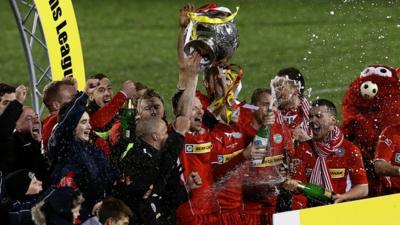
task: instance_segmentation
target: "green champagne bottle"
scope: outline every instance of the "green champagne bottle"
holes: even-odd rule
[[[254,139],[254,144],[256,148],[262,147],[264,148],[268,147],[269,143],[269,140],[270,132],[269,128],[260,128],[256,133],[256,135]]]
[[[303,184],[299,183],[297,186],[298,189],[305,195],[309,198],[320,202],[325,204],[329,204],[333,203],[333,197],[334,193],[324,189],[323,187],[313,184],[309,183],[307,184]]]
[[[257,132],[254,138],[253,143],[256,149],[261,149],[259,148],[267,149],[269,145],[269,140],[270,132],[269,128],[260,128]],[[262,163],[264,159],[252,159],[250,162],[251,167],[256,167]]]
[[[270,135],[270,127],[262,127],[257,130],[257,131],[253,141],[254,147],[257,149],[269,149],[270,145],[269,141]],[[263,163],[264,159],[252,159],[250,163],[251,167],[257,167],[258,165]],[[270,113],[272,112],[272,108],[268,108],[267,112]]]
[[[126,139],[130,139],[131,135],[131,128],[130,124],[134,123],[135,111],[131,98],[128,101],[127,107],[124,108],[123,111],[121,118],[121,126],[123,133],[123,138]]]

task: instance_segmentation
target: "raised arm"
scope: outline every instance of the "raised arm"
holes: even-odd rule
[[[179,26],[178,43],[177,48],[178,64],[180,69],[182,68],[185,63],[184,61],[186,57],[184,52],[185,36],[185,30],[187,26],[189,23],[188,13],[190,12],[194,12],[195,8],[193,4],[189,3],[185,5],[179,10]],[[183,90],[186,88],[186,82],[185,77],[180,72],[179,74],[178,89]]]
[[[53,131],[49,140],[49,145],[48,147],[51,160],[58,155],[57,153],[63,142],[68,141],[69,135],[71,135],[76,125],[73,121],[77,119],[77,113],[80,112],[85,111],[85,107],[87,103],[88,95],[92,93],[98,84],[98,79],[89,79],[86,85],[85,92],[79,92],[75,97],[73,101],[67,104],[72,104],[72,106],[66,110],[65,114],[55,127]]]
[[[196,89],[198,80],[198,73],[200,68],[200,64],[201,56],[196,52],[184,59],[184,63],[183,67],[179,71],[180,76],[185,77],[186,82],[186,86],[180,99],[178,103],[177,114],[183,116],[190,117],[192,111],[194,98],[195,98]]]
[[[123,83],[123,86],[121,90],[112,98],[110,102],[103,107],[102,107],[92,114],[91,113],[90,121],[90,125],[91,123],[93,129],[96,130],[103,129],[116,115],[123,105],[127,99],[131,98],[136,97],[136,88],[132,80],[128,80]]]
[[[25,100],[27,92],[27,88],[23,85],[19,85],[16,89],[16,99],[10,102],[3,113],[0,116],[0,140],[4,140],[11,136],[16,126],[16,123],[20,116],[22,112],[23,104]]]

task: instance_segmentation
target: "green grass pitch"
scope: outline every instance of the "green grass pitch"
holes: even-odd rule
[[[241,6],[237,18],[240,36],[240,46],[231,62],[242,65],[244,70],[243,87],[240,99],[247,99],[255,88],[269,85],[269,81],[280,68],[291,66],[298,67],[305,75],[307,88],[312,87],[311,99],[322,98],[332,99],[339,107],[345,88],[367,65],[379,63],[396,67],[400,66],[399,58],[400,54],[400,2],[396,0],[368,1],[345,0],[339,1],[311,0],[307,1],[293,0],[274,1],[270,0],[242,0],[238,1],[215,1],[234,10],[235,6]],[[186,1],[154,0],[73,0],[80,33],[87,76],[99,72],[108,74],[113,81],[114,90],[118,90],[124,80],[129,79],[140,81],[158,90],[166,99],[168,111],[171,119],[170,98],[176,90],[177,72],[176,47],[178,28],[178,10]],[[28,84],[27,68],[21,43],[15,20],[8,2],[0,0],[0,81],[16,85],[20,83]],[[204,1],[193,1],[198,6],[208,2]]]

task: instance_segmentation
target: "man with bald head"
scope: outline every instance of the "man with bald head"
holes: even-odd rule
[[[180,182],[180,177],[182,173],[181,168],[177,162],[180,151],[183,146],[185,133],[189,130],[190,122],[188,118],[184,117],[178,117],[175,121],[173,127],[173,131],[168,134],[165,121],[157,117],[151,117],[138,120],[136,127],[136,140],[132,151],[129,151],[122,161],[122,171],[124,175],[126,185],[120,193],[124,198],[126,203],[134,212],[135,220],[140,224],[176,224],[175,213],[176,208],[183,202],[187,200],[187,194],[185,188]]]
[[[168,136],[167,131],[167,127],[165,121],[159,118],[149,118],[141,120],[140,120],[136,128],[136,134],[138,138],[140,138],[147,143],[153,147],[157,150],[160,150],[164,144]]]

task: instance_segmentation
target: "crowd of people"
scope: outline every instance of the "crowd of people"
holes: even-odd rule
[[[254,90],[249,105],[232,96],[231,88],[237,81],[226,73],[228,69],[221,66],[212,66],[204,71],[203,83],[206,93],[198,91],[201,56],[197,51],[187,57],[183,53],[183,34],[188,22],[187,13],[195,10],[193,5],[188,4],[181,8],[179,22],[178,53],[179,75],[178,89],[172,99],[174,119],[167,121],[164,98],[155,90],[138,81],[126,80],[118,92],[114,93],[111,77],[104,74],[95,74],[88,77],[84,91],[78,91],[76,81],[71,77],[49,83],[44,90],[43,102],[50,113],[42,120],[24,101],[29,90],[23,85],[16,87],[0,82],[0,172],[1,224],[19,225],[84,224],[120,225],[125,224],[165,224],[196,225],[202,224],[237,225],[272,225],[272,215],[277,212],[323,205],[324,203],[308,197],[298,189],[299,185],[310,183],[317,185],[332,193],[332,204],[368,197],[368,182],[361,152],[358,147],[346,139],[338,124],[336,107],[330,100],[320,99],[310,103],[304,95],[305,83],[303,74],[296,68],[285,68],[277,72],[271,88],[259,87]],[[377,143],[376,173],[386,176],[400,176],[400,166],[391,163],[397,142],[387,143],[387,138]],[[268,131],[267,144],[261,144],[254,140],[263,131]],[[396,193],[400,187],[398,180],[393,179],[393,188],[379,194]],[[398,135],[396,126],[384,131],[385,138]],[[264,80],[264,86],[269,87],[270,81]]]

